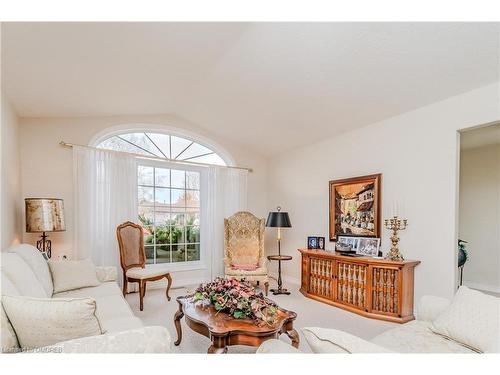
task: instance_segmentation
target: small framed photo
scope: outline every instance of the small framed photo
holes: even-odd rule
[[[323,250],[325,250],[325,237],[318,237],[318,249]]]
[[[350,251],[357,252],[360,240],[360,238],[358,237],[342,236],[338,236],[337,243],[341,245],[339,246],[345,248],[350,248]]]
[[[380,238],[360,238],[359,241],[358,247],[356,250],[356,254],[373,257],[378,256],[378,253],[380,245]]]
[[[307,248],[310,249],[318,249],[318,237],[312,236],[308,236],[307,239]]]

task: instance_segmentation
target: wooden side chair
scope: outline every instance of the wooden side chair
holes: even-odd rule
[[[146,291],[146,283],[149,281],[156,281],[165,278],[167,279],[167,284],[166,295],[169,302],[170,300],[169,292],[172,281],[170,273],[164,270],[145,268],[146,257],[145,257],[143,228],[139,225],[128,221],[118,226],[116,230],[120,254],[120,262],[123,273],[123,295],[125,296],[128,292],[128,282],[135,282],[139,284],[140,310],[143,311],[143,301]]]

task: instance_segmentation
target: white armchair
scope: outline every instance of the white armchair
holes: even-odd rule
[[[497,352],[500,345],[500,338],[498,320],[500,308],[500,301],[491,296],[487,296],[477,291],[461,287],[453,301],[444,298],[433,296],[423,296],[418,303],[416,315],[417,319],[388,330],[370,340],[366,340],[340,330],[315,327],[303,328],[302,331],[310,347],[314,353],[388,353],[392,352],[403,353],[462,353]],[[260,346],[256,353],[286,353],[297,352],[284,342],[279,340],[268,340]],[[443,325],[449,329],[445,334],[437,333]]]

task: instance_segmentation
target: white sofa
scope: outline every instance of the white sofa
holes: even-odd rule
[[[460,343],[457,341],[435,333],[430,328],[432,323],[446,311],[451,304],[451,300],[433,296],[423,296],[419,302],[417,309],[417,319],[384,332],[368,341],[340,330],[315,327],[303,328],[302,331],[309,345],[314,353],[457,353],[477,353],[481,351]],[[497,322],[495,329],[488,332],[482,319],[485,315],[480,306],[471,302],[469,310],[478,310],[470,313],[477,319],[466,319],[462,322],[452,322],[459,326],[463,323],[464,331],[473,331],[477,329],[477,335],[490,335],[500,341]],[[257,353],[300,353],[300,351],[281,340],[270,340],[265,342],[258,348]],[[500,322],[500,316],[497,303],[488,316],[493,318],[497,316]]]
[[[2,252],[1,263],[1,295],[24,296],[39,298],[55,298],[62,297],[67,298],[90,297],[96,300],[96,315],[101,326],[106,332],[102,335],[80,338],[58,343],[50,347],[39,350],[45,352],[62,352],[69,353],[74,352],[97,353],[160,353],[171,352],[171,337],[166,327],[144,327],[140,319],[135,317],[116,282],[117,272],[116,267],[96,267],[97,278],[100,282],[99,286],[78,289],[54,294],[52,279],[48,265],[41,253],[31,245],[23,244],[14,246]],[[2,305],[1,335],[2,339],[2,352],[15,352],[20,350],[17,338]]]

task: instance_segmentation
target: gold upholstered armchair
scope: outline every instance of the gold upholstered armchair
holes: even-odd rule
[[[249,212],[242,211],[236,213],[230,217],[224,220],[225,235],[224,236],[224,246],[225,256],[224,260],[225,268],[225,277],[230,278],[242,279],[264,285],[266,296],[268,293],[269,282],[264,247],[264,241],[265,219],[260,219]]]

